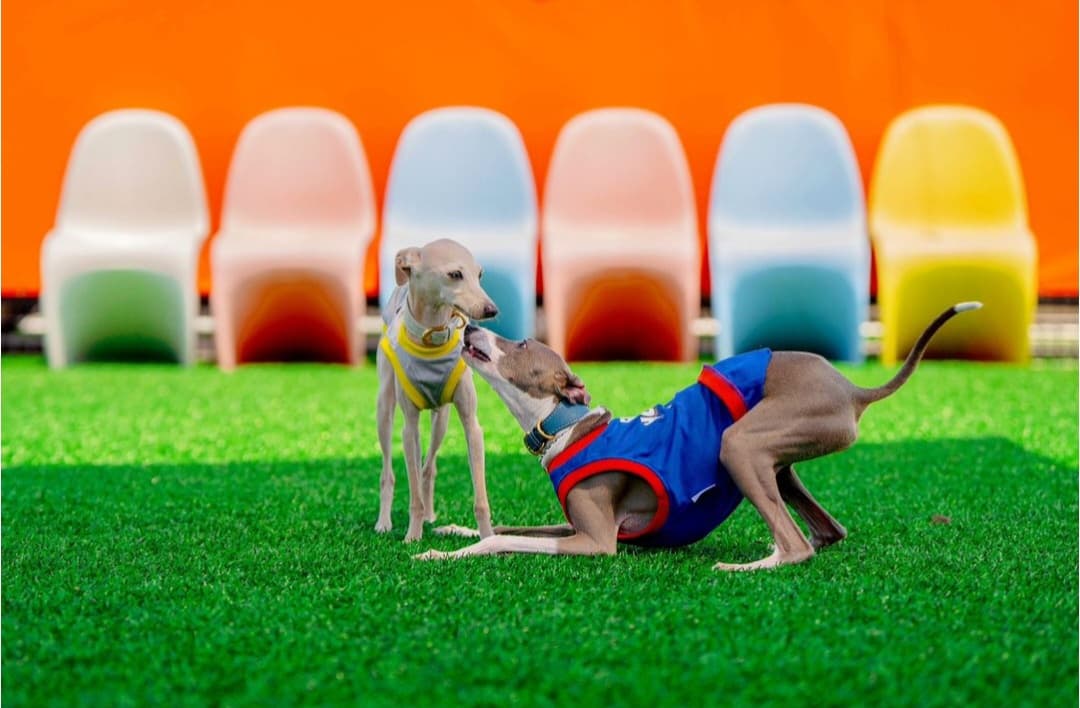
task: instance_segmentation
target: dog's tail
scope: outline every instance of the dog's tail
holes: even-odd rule
[[[943,312],[924,330],[910,351],[901,368],[893,378],[883,385],[875,388],[859,388],[858,402],[864,407],[872,403],[883,399],[894,393],[908,380],[915,370],[933,336],[946,322],[959,313],[976,310],[982,307],[982,302],[973,301],[956,304]]]

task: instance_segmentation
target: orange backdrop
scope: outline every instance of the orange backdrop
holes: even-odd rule
[[[519,124],[541,187],[553,144],[562,123],[585,108],[629,104],[655,110],[672,121],[684,141],[693,175],[702,225],[713,163],[724,129],[737,113],[761,103],[796,100],[820,105],[836,113],[849,129],[865,180],[887,122],[906,108],[929,102],[961,102],[984,108],[1002,119],[1015,141],[1027,183],[1031,223],[1040,247],[1039,288],[1043,296],[1077,296],[1077,3],[1049,0],[987,4],[984,0],[911,0],[896,3],[862,0],[674,0],[665,3],[622,0],[419,0],[279,2],[268,0],[66,0],[5,0],[2,6],[2,286],[5,297],[37,295],[39,245],[53,220],[68,151],[81,125],[101,111],[134,105],[172,112],[189,126],[201,152],[213,222],[216,226],[228,160],[242,125],[259,112],[284,105],[313,104],[341,110],[357,124],[368,152],[377,193],[381,195],[396,139],[406,122],[422,110],[450,104],[476,104],[502,111]],[[204,253],[200,284],[210,287]]]

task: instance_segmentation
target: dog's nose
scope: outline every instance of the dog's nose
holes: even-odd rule
[[[464,335],[466,338],[474,332],[478,330],[478,328],[470,323],[465,326],[464,331]]]
[[[488,319],[493,318],[498,315],[498,309],[493,303],[489,303],[484,306],[483,313],[483,318]]]

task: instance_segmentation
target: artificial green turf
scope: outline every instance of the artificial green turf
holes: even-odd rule
[[[426,536],[418,545],[402,545],[407,493],[400,452],[393,534],[374,534],[380,461],[374,423],[375,367],[251,366],[227,376],[212,368],[97,364],[50,373],[38,357],[2,360],[3,701],[5,706],[40,705],[566,705],[1075,705],[1078,688],[1077,368],[1075,362],[1037,362],[1026,368],[927,361],[903,391],[867,411],[854,449],[800,466],[803,481],[850,532],[850,538],[803,565],[750,574],[715,574],[714,561],[750,561],[769,552],[767,529],[748,504],[699,545],[668,553],[626,549],[613,558],[491,557],[439,563],[414,562],[409,555],[430,547],[454,548],[466,541]],[[556,523],[562,518],[544,473],[520,445],[520,431],[489,389],[479,383],[490,498],[497,524]],[[625,416],[667,399],[697,374],[690,365],[578,365],[596,400]],[[471,524],[471,496],[463,437],[455,421],[442,452],[436,495],[440,521]],[[872,363],[843,370],[860,384],[881,383],[891,372]]]

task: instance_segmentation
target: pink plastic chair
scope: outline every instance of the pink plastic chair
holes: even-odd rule
[[[252,120],[243,130],[233,156],[226,185],[221,229],[212,246],[213,290],[211,300],[216,322],[216,346],[219,366],[227,370],[249,361],[311,359],[357,364],[360,352],[358,320],[361,313],[364,255],[374,230],[376,209],[367,160],[355,128],[343,115],[320,108],[286,108],[265,113]]]
[[[693,190],[685,154],[674,128],[662,117],[642,109],[595,109],[572,118],[559,134],[547,176],[541,227],[544,297],[548,343],[567,359],[652,359],[690,361],[697,356],[696,343],[689,326],[700,306],[700,247]]]

